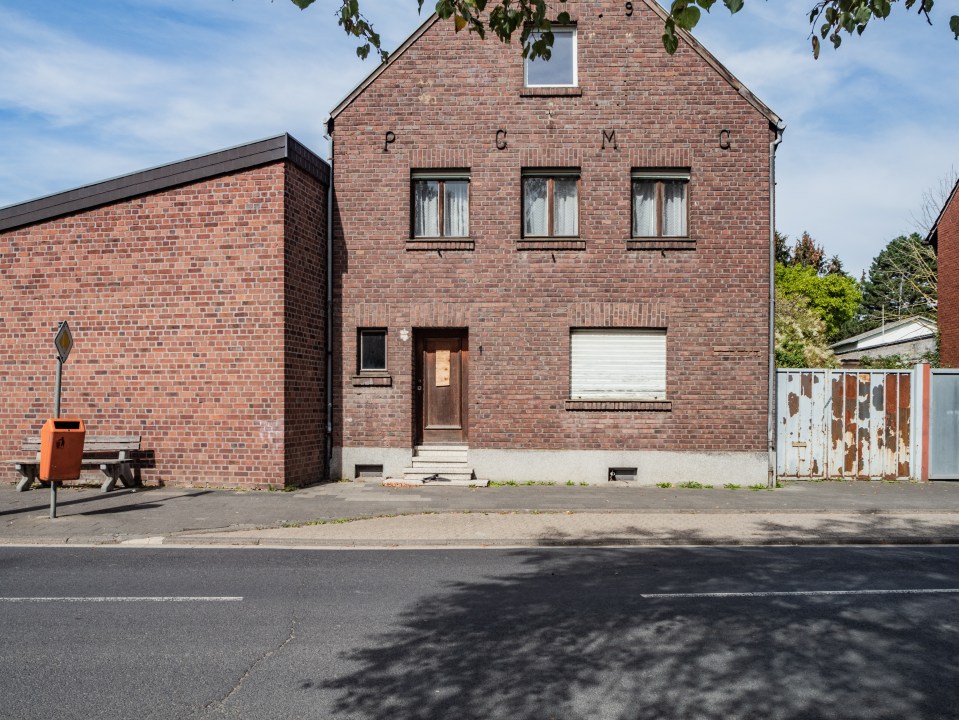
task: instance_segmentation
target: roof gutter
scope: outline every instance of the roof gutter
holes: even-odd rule
[[[776,415],[777,379],[775,356],[775,266],[776,258],[775,189],[776,185],[775,162],[777,148],[782,141],[785,125],[781,120],[777,124],[769,126],[776,132],[774,139],[770,141],[769,150],[770,165],[769,176],[769,301],[768,374],[767,448],[768,459],[767,482],[769,489],[775,488],[777,465],[776,449],[777,441],[776,432],[777,428]]]

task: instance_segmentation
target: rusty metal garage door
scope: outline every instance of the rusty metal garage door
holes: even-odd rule
[[[913,371],[810,370],[777,370],[778,391],[777,472],[782,477],[811,478],[839,477],[864,479],[875,478],[909,478],[912,474],[912,399]]]

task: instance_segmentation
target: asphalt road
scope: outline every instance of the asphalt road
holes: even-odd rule
[[[693,548],[395,551],[200,550],[89,548],[0,548],[0,716],[7,718],[439,718],[448,719],[713,718],[951,718],[959,715],[959,547],[793,548]]]

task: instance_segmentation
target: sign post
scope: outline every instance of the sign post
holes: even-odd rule
[[[61,393],[63,365],[66,361],[74,345],[73,337],[67,321],[62,321],[59,325],[54,341],[57,352],[57,366],[55,387],[54,418],[60,418],[61,402]],[[57,487],[57,480],[50,480],[51,491],[50,502],[50,519],[56,519]]]

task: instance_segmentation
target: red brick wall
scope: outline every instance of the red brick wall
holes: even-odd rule
[[[305,485],[323,480],[326,416],[325,370],[326,358],[326,307],[327,199],[325,188],[311,176],[292,164],[288,164],[286,176],[285,313],[285,455],[286,481],[288,485]]]
[[[335,120],[336,214],[334,291],[337,297],[336,342],[336,445],[409,448],[413,440],[412,339],[402,342],[399,330],[421,327],[470,327],[470,446],[486,448],[652,449],[761,452],[766,448],[770,122],[686,45],[671,57],[661,47],[662,21],[640,2],[629,19],[619,5],[570,1],[567,6],[578,24],[580,97],[523,96],[523,61],[516,47],[454,33],[452,22],[434,24]],[[601,326],[667,327],[669,412],[568,411],[570,327]],[[470,231],[476,249],[414,252],[404,247],[410,233],[410,169],[471,168]],[[629,251],[631,168],[689,167],[690,235],[697,243],[694,251]],[[580,231],[586,250],[521,250],[521,168],[537,166],[580,167]],[[353,387],[357,327],[387,327],[391,387]],[[602,148],[602,131],[615,131],[618,149]],[[506,130],[507,149],[496,149],[498,129]],[[718,138],[728,128],[731,148],[722,149]],[[385,132],[395,132],[396,141],[384,152]]]
[[[201,182],[4,233],[0,247],[0,410],[0,457],[16,456],[22,436],[37,433],[52,410],[55,363],[52,338],[59,319],[69,320],[77,343],[64,371],[62,414],[84,418],[89,434],[141,434],[143,448],[155,454],[155,468],[144,471],[144,480],[181,485],[234,485],[254,487],[283,484],[285,461],[292,463],[294,483],[316,475],[305,452],[296,445],[285,459],[284,347],[294,376],[304,377],[305,365],[290,352],[291,339],[283,335],[286,315],[309,315],[314,303],[303,294],[302,269],[284,275],[285,262],[312,257],[312,249],[301,250],[322,211],[312,205],[316,188],[291,170],[288,199],[307,199],[302,215],[293,211],[289,231],[284,230],[284,162],[264,167]],[[289,310],[284,303],[285,289],[296,300]]]
[[[953,195],[939,222],[938,229],[938,321],[941,338],[940,363],[942,367],[959,368],[959,195]]]

